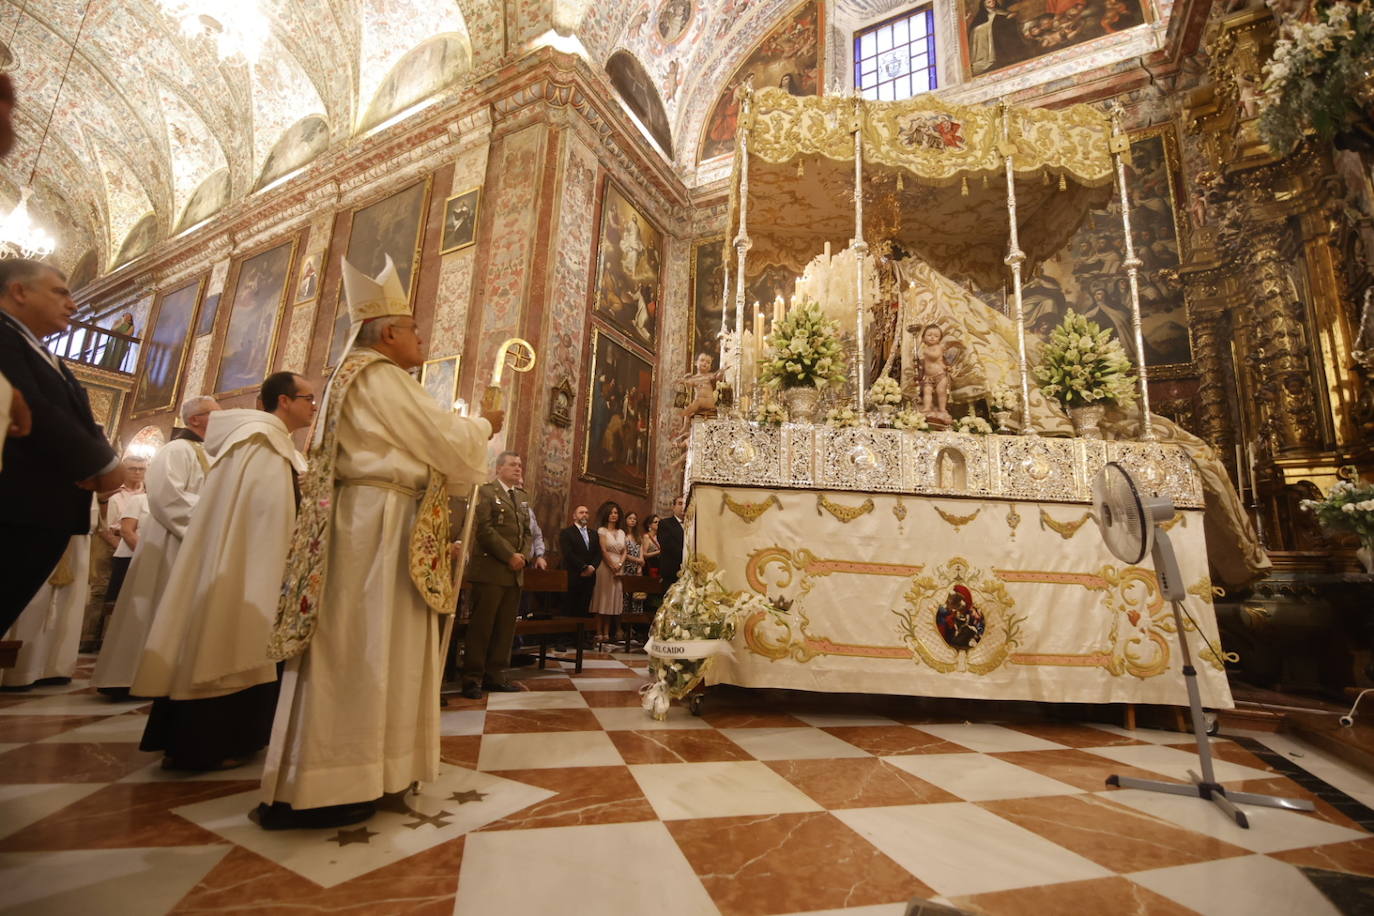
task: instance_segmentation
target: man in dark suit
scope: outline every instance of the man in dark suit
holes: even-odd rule
[[[494,481],[480,486],[474,520],[474,542],[465,577],[472,586],[473,608],[467,631],[462,668],[463,696],[480,700],[484,691],[509,692],[521,689],[504,680],[503,670],[508,665],[523,580],[523,571],[532,556],[533,541],[528,498],[523,488],[523,466],[521,457],[507,450],[497,457]]]
[[[562,568],[568,572],[568,582],[565,600],[565,613],[571,616],[587,617],[595,581],[595,571],[602,559],[598,534],[589,530],[589,509],[585,506],[577,506],[574,512],[574,523],[560,532],[559,541]]]
[[[658,538],[661,552],[659,562],[661,577],[666,586],[677,581],[683,561],[684,547],[684,533],[683,522],[685,510],[685,498],[680,496],[673,501],[671,516],[660,520]]]
[[[85,390],[57,356],[48,351],[41,338],[65,330],[75,309],[64,275],[51,266],[29,259],[0,260],[0,372],[31,407],[33,425],[28,436],[6,439],[0,469],[0,501],[7,509],[0,523],[0,551],[9,574],[0,595],[0,633],[6,632],[57,565],[71,536],[89,532],[92,492],[116,489],[124,479],[118,457],[94,421]]]

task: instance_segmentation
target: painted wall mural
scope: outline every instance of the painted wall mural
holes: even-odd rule
[[[631,53],[621,50],[612,55],[605,67],[613,86],[670,160],[673,154],[670,124],[662,102],[651,78],[637,59]]]
[[[978,76],[1139,25],[1146,21],[1142,0],[960,0],[963,26],[962,43],[966,75]]]
[[[706,123],[701,142],[699,161],[731,153],[734,149],[739,108],[735,90],[752,76],[755,88],[774,86],[783,88],[795,95],[815,95],[822,82],[821,56],[819,52],[822,23],[821,7],[814,0],[810,0],[787,17],[763,40],[737,69],[719,96]]]

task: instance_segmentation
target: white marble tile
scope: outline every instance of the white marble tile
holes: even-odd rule
[[[1295,737],[1281,734],[1266,734],[1258,737],[1261,742],[1293,763],[1369,807],[1374,808],[1374,780],[1370,774]]]
[[[160,759],[117,780],[121,783],[183,782],[222,781],[257,781],[261,780],[265,751],[259,751],[244,765],[231,769],[201,772],[169,770],[163,770]]]
[[[978,801],[1058,795],[1079,794],[1083,790],[1006,761],[980,754],[917,754],[883,757],[885,761],[968,801]]]
[[[439,779],[421,786],[420,793],[404,797],[412,813],[379,812],[368,821],[342,830],[367,830],[366,842],[338,843],[339,829],[317,830],[264,831],[246,817],[261,799],[256,790],[173,809],[174,813],[324,887],[330,887],[447,842],[557,794],[549,790],[452,765],[441,765]]]
[[[141,741],[149,717],[141,714],[127,714],[107,717],[97,722],[48,737],[37,743],[96,742],[110,742],[137,743]]]
[[[58,851],[0,854],[0,877],[5,913],[45,916],[90,916],[94,914],[148,914],[169,912],[232,848],[227,844],[204,846]]]
[[[1192,740],[1192,732],[1181,732],[1143,728],[1129,729],[1117,726],[1098,723],[1085,723],[1092,727],[1116,735],[1128,737],[1144,742],[1155,744],[1180,744]]]
[[[895,726],[900,724],[895,720],[885,717],[868,715],[837,713],[804,713],[793,712],[789,714],[811,726],[821,728],[842,727],[879,726]]]
[[[0,754],[4,753],[17,748],[25,746],[23,743],[0,743]]]
[[[942,803],[838,810],[830,812],[941,895],[949,897],[992,892],[1030,886],[1109,877],[1109,870],[970,803]]]
[[[6,837],[70,805],[103,788],[103,783],[73,783],[69,784],[30,784],[0,785],[0,838]]]
[[[552,732],[485,735],[482,739],[477,768],[484,771],[538,768],[556,768],[582,766],[610,766],[624,764],[623,758],[604,731]]]
[[[117,702],[97,693],[64,693],[48,696],[36,696],[31,700],[9,706],[0,707],[0,715],[49,716],[110,716],[124,714],[151,704],[147,701],[129,701]]]
[[[517,693],[491,693],[487,695],[487,710],[521,709],[541,709],[586,708],[588,704],[577,690],[546,690],[544,691],[528,691]]]
[[[671,706],[665,720],[655,720],[648,711],[637,707],[616,707],[594,708],[593,713],[606,731],[623,730],[649,731],[654,730],[697,730],[708,729],[712,727],[699,717],[691,715],[685,707]]]
[[[440,735],[447,736],[482,735],[485,722],[486,712],[480,709],[467,710],[444,711],[440,713]]]
[[[1250,851],[1264,853],[1368,838],[1369,834],[1327,822],[1314,815],[1250,805],[1238,805],[1245,813],[1250,826],[1243,829],[1211,802],[1197,798],[1135,789],[1102,791],[1096,794],[1199,833],[1207,834]]]
[[[1159,894],[1208,916],[1337,916],[1340,912],[1295,866],[1264,856],[1254,855],[1129,874],[1129,879]]]
[[[630,771],[659,817],[665,820],[676,819],[804,812],[824,810],[818,804],[786,780],[758,761],[631,765]]]
[[[991,753],[1066,749],[1063,745],[994,724],[964,723],[960,724],[935,724],[915,726],[919,730],[982,753]]]
[[[1125,764],[1159,773],[1173,780],[1185,782],[1190,781],[1189,770],[1200,774],[1200,761],[1196,752],[1155,745],[1137,745],[1131,746],[1092,748],[1083,748],[1089,753]],[[1277,775],[1264,770],[1228,762],[1213,756],[1213,766],[1216,777],[1222,784],[1250,779],[1267,779]]]
[[[545,916],[550,913],[651,914],[658,916],[708,916],[719,912],[664,825],[655,821],[633,823],[472,833],[466,840],[454,909],[455,916]]]
[[[870,753],[817,728],[808,727],[780,727],[721,729],[721,733],[740,746],[757,759],[764,760],[869,757]]]
[[[600,691],[615,690],[638,691],[645,685],[646,679],[642,677],[622,677],[588,678],[572,678],[573,683],[578,690],[587,691]]]

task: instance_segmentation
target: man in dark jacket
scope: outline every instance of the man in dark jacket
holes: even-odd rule
[[[589,509],[585,506],[577,506],[574,512],[574,523],[561,531],[559,535],[559,544],[562,568],[567,571],[568,579],[565,603],[565,613],[571,616],[589,616],[589,608],[595,581],[595,571],[602,559],[598,533],[589,530]]]
[[[0,547],[9,575],[0,596],[0,633],[6,632],[56,566],[71,536],[89,532],[92,492],[116,489],[124,479],[119,459],[94,420],[85,390],[63,363],[42,344],[43,337],[66,330],[75,307],[63,273],[41,262],[23,259],[0,260],[0,372],[21,395],[33,413],[30,435],[6,439],[0,473],[0,500],[9,510],[0,522]]]
[[[671,516],[660,520],[658,537],[661,552],[659,564],[662,579],[667,586],[677,581],[683,561],[684,549],[684,533],[683,522],[685,514],[685,497],[679,496],[673,502]]]

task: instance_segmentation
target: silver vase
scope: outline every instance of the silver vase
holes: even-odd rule
[[[782,398],[786,406],[790,422],[797,423],[814,423],[820,402],[820,390],[814,387],[801,387],[785,388],[782,392]]]
[[[1099,439],[1103,438],[1099,425],[1105,414],[1105,405],[1098,403],[1093,403],[1075,407],[1069,407],[1068,412],[1077,437]]]

